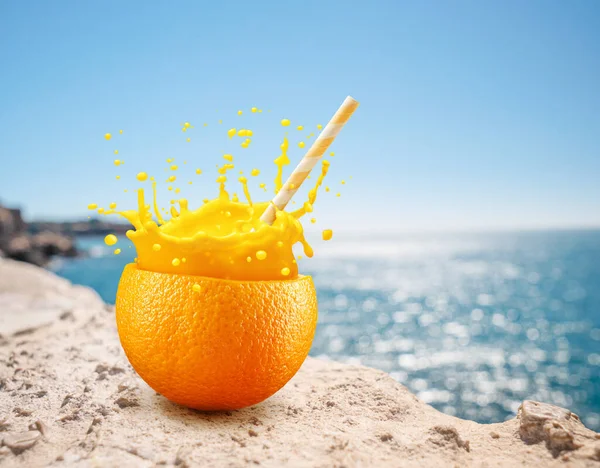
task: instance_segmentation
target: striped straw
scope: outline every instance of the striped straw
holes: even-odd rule
[[[261,221],[270,225],[275,221],[277,210],[283,210],[317,163],[321,158],[358,106],[359,104],[356,100],[348,96],[328,123],[316,139],[311,147],[294,170],[272,201],[261,217]]]

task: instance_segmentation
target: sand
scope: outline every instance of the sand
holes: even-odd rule
[[[136,467],[165,466],[368,467],[429,467],[600,466],[600,435],[584,427],[579,418],[568,410],[536,402],[524,402],[517,416],[503,423],[484,425],[442,414],[421,401],[382,371],[309,358],[296,376],[279,393],[259,405],[233,412],[204,413],[175,405],[150,389],[134,372],[121,350],[116,330],[113,307],[105,305],[92,290],[74,285],[34,266],[0,259],[0,467],[74,466],[103,466]]]

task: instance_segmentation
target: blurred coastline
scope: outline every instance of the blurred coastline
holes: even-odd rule
[[[109,222],[95,218],[76,221],[34,221],[26,222],[23,217],[21,209],[5,207],[0,204],[0,256],[22,261],[44,267],[53,257],[74,257],[87,254],[87,251],[78,249],[75,241],[75,237],[106,235],[110,233],[123,234],[130,228],[129,224]]]

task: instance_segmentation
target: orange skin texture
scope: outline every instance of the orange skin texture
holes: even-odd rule
[[[315,288],[311,276],[301,276],[291,280],[254,281],[237,281],[203,277],[152,272],[139,269],[134,263],[125,267],[119,285],[116,302],[116,320],[121,343],[132,366],[148,385],[173,402],[200,410],[227,410],[243,408],[261,402],[279,390],[295,375],[307,356],[311,346],[317,324],[317,304]],[[200,284],[200,293],[192,290],[193,284]]]

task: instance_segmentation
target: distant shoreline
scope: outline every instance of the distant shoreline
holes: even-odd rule
[[[47,265],[52,257],[76,257],[82,254],[75,244],[75,237],[90,236],[104,236],[110,233],[123,235],[130,229],[130,225],[123,223],[106,222],[95,218],[83,221],[62,222],[50,221],[38,221],[26,222],[23,218],[21,210],[17,208],[10,208],[0,205],[0,256],[41,266]]]

